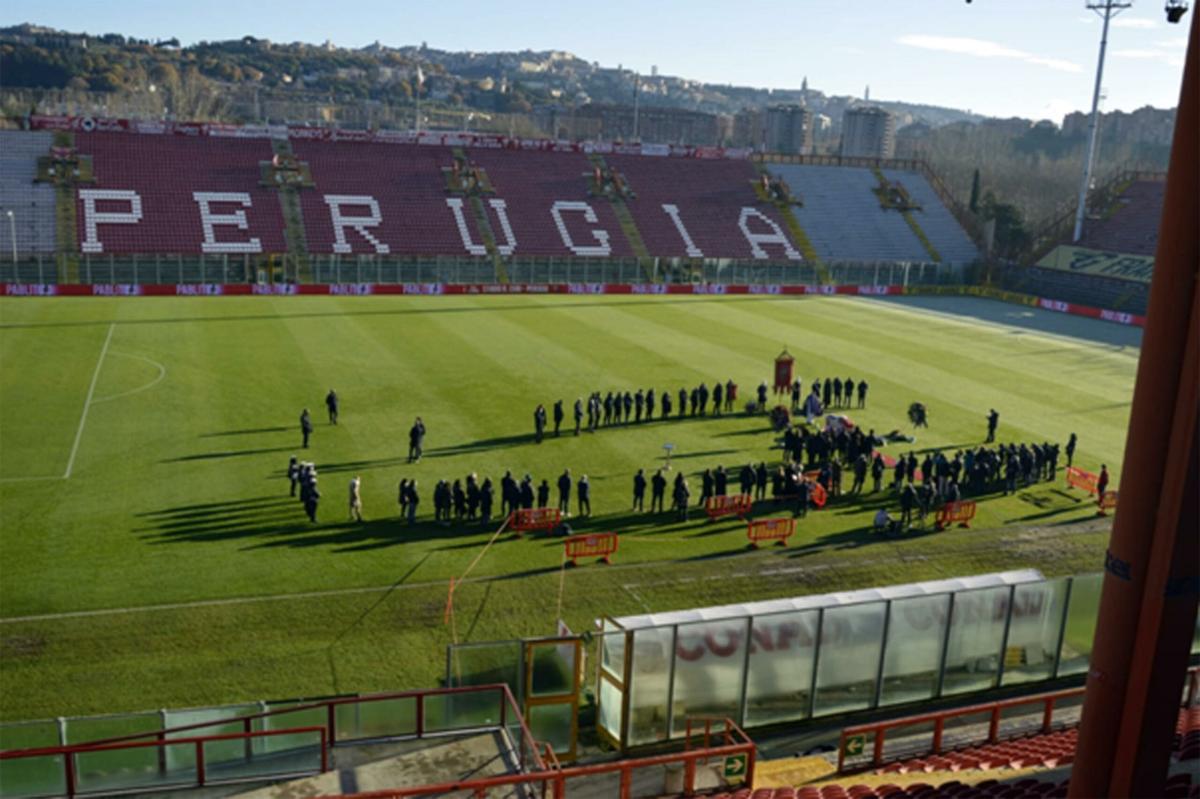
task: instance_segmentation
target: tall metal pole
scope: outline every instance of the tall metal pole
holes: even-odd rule
[[[1086,200],[1090,185],[1092,175],[1098,131],[1098,110],[1110,19],[1121,11],[1130,7],[1131,3],[1118,3],[1110,0],[1104,2],[1090,4],[1086,6],[1102,17],[1103,23],[1089,128],[1089,140],[1085,158],[1083,175],[1080,187],[1076,217],[1072,241],[1077,243],[1081,237],[1084,218],[1086,210]]]
[[[6,214],[9,220],[10,226],[10,238],[12,254],[12,259],[14,267],[14,276],[17,263],[17,249],[15,229],[15,217],[14,213],[11,209],[6,211]]]
[[[634,99],[633,124],[633,141],[639,141],[639,110],[640,88],[640,74],[635,71],[634,82],[634,88],[635,92]]]

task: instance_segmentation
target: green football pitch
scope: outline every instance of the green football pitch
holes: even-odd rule
[[[1091,320],[1071,320],[1066,332],[1046,332],[1030,309],[964,298],[372,297],[10,299],[0,306],[0,720],[433,686],[444,674],[446,644],[553,633],[559,615],[579,631],[601,616],[725,603],[1030,566],[1050,575],[1098,570],[1108,532],[1091,507],[1057,481],[982,500],[972,529],[877,538],[866,530],[878,505],[897,506],[890,493],[838,501],[800,521],[790,546],[749,552],[743,523],[630,513],[631,475],[662,466],[663,444],[674,444],[673,467],[693,476],[704,468],[781,459],[765,417],[745,415],[658,421],[533,442],[532,410],[562,397],[566,407],[592,390],[670,389],[734,379],[744,405],[786,344],[804,381],[832,375],[870,380],[868,408],[847,412],[866,428],[911,431],[904,411],[913,400],[927,404],[931,423],[911,446],[888,445],[885,453],[981,443],[989,407],[1000,411],[999,441],[1063,441],[1072,430],[1080,436],[1076,463],[1093,470],[1106,461],[1117,485],[1138,353],[1131,331]],[[565,467],[591,478],[593,518],[570,521],[576,531],[617,531],[622,536],[615,563],[564,570],[561,542],[535,536],[498,538],[456,594],[454,626],[442,624],[448,582],[481,553],[494,528],[432,523],[432,488],[438,479],[527,473],[553,481]],[[291,454],[315,461],[324,497],[315,526],[289,494],[284,470]],[[419,480],[422,516],[412,528],[400,522],[395,489],[401,477]],[[408,427],[419,414],[429,428],[421,463],[406,464]],[[355,474],[362,478],[365,523],[347,519],[347,485]],[[297,416],[306,405],[317,423],[309,451],[301,451]],[[327,425],[322,397],[333,387],[342,399],[341,424]]]

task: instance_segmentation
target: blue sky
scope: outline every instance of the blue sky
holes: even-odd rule
[[[1066,111],[1089,108],[1101,23],[1082,0],[942,0],[857,0],[630,1],[502,0],[493,3],[360,0],[270,2],[126,0],[6,0],[0,7],[0,25],[30,22],[92,33],[118,32],[143,38],[179,38],[184,42],[234,38],[249,34],[278,41],[325,41],[355,48],[378,40],[390,45],[427,43],[436,48],[482,50],[561,49],[606,66],[622,65],[648,73],[653,64],[663,73],[711,82],[778,88],[798,87],[805,75],[811,87],[832,94],[860,95],[869,84],[872,97],[951,106],[996,116],[1019,116],[1059,120]],[[1161,0],[1138,0],[1115,20],[1110,36],[1104,88],[1106,110],[1177,105],[1190,14],[1178,26],[1165,23]]]

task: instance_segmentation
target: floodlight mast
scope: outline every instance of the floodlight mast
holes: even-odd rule
[[[1086,208],[1086,200],[1092,176],[1098,129],[1098,110],[1110,19],[1131,6],[1132,2],[1114,2],[1114,0],[1104,0],[1104,2],[1090,2],[1086,7],[1102,17],[1103,23],[1088,134],[1088,144],[1085,157],[1083,174],[1081,182],[1072,241],[1077,243],[1081,237]]]

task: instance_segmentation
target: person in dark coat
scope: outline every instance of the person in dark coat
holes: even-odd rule
[[[506,471],[504,475],[501,479],[500,487],[501,493],[501,514],[506,516],[519,507],[519,492],[516,481],[512,476],[511,471]]]
[[[755,481],[754,469],[750,464],[746,464],[739,472],[739,486],[741,494],[749,495],[753,492]]]
[[[699,405],[699,392],[698,388],[693,388],[690,392],[688,397],[689,403],[689,416],[696,416]]]
[[[455,479],[452,486],[452,500],[454,511],[454,516],[456,520],[462,520],[466,514],[467,498],[460,479]]]
[[[865,402],[868,389],[868,382],[864,379],[859,381],[857,388],[858,401],[857,408],[865,408]]]
[[[422,421],[421,417],[417,417],[409,432],[410,442],[408,462],[419,462],[423,449],[423,441],[425,434],[425,426]]]
[[[550,494],[550,486],[547,480],[544,478],[537,488],[537,507],[540,509],[547,508]]]
[[[412,479],[408,485],[408,501],[407,505],[408,521],[409,526],[415,524],[415,520],[418,506],[420,501],[417,486],[417,479]]]
[[[291,490],[289,495],[295,498],[300,476],[300,469],[297,457],[294,456],[289,459],[289,464],[287,468],[287,476],[290,481]]]
[[[612,392],[608,392],[603,401],[603,425],[608,426],[611,422],[614,404]]]
[[[574,435],[577,436],[580,434],[581,424],[583,417],[583,403],[581,398],[577,398],[575,402],[573,411],[575,424],[574,431]]]
[[[645,406],[645,396],[642,389],[638,389],[634,396],[634,401],[635,415],[634,419],[635,423],[641,423]]]
[[[798,411],[800,406],[801,386],[801,381],[798,379],[793,382],[791,389],[791,411],[794,412]]]
[[[635,475],[633,481],[633,504],[632,509],[636,511],[644,511],[644,497],[647,484],[643,469],[639,469]]]
[[[1073,463],[1073,457],[1076,451],[1077,439],[1076,433],[1072,432],[1066,445],[1065,446],[1064,451],[1067,457],[1067,466],[1071,467]]]
[[[632,394],[628,391],[626,391],[623,396],[624,418],[623,416],[624,423],[628,423],[631,419],[633,406],[634,402]]]
[[[485,526],[490,523],[494,499],[494,488],[490,478],[485,478],[480,488],[479,500],[481,521]]]
[[[869,467],[869,461],[866,453],[860,453],[854,461],[853,465],[854,477],[851,489],[851,494],[858,494],[862,492]]]
[[[712,391],[713,407],[714,415],[721,415],[723,400],[723,386],[719,381],[715,383]]]
[[[755,500],[764,500],[766,497],[766,491],[769,478],[769,473],[765,463],[761,461],[755,471]]]
[[[321,496],[317,486],[316,478],[313,478],[306,488],[304,499],[304,505],[306,513],[312,523],[316,523],[319,500]]]
[[[702,491],[697,504],[703,506],[708,499],[714,495],[714,480],[712,470],[706,468],[701,475],[702,483]]]
[[[651,478],[652,500],[651,512],[662,512],[664,509],[664,498],[667,481],[663,473],[663,469],[658,469]]]
[[[535,500],[535,493],[531,475],[526,474],[519,487],[519,501],[522,509],[533,509]]]
[[[1102,500],[1105,493],[1106,493],[1110,480],[1109,474],[1107,470],[1106,464],[1102,464],[1097,481],[1097,496],[1099,500]]]
[[[555,437],[560,437],[560,428],[564,418],[563,400],[559,399],[554,403],[553,410],[554,432]]]
[[[557,480],[557,484],[559,495],[558,508],[563,516],[569,516],[570,498],[573,481],[572,480],[569,469],[564,469],[564,471]]]
[[[669,419],[672,409],[672,394],[668,391],[664,391],[662,395],[661,410],[661,419]]]
[[[766,383],[762,382],[758,387],[757,394],[758,403],[760,412],[766,412],[767,408],[766,408],[768,396],[768,388]]]
[[[313,427],[308,409],[304,408],[299,418],[303,441],[302,448],[308,448],[309,442],[309,438],[313,431]]]
[[[874,485],[873,491],[877,493],[881,490],[882,484],[882,479],[886,468],[880,453],[876,453],[871,465],[871,474],[873,479]]]
[[[705,384],[701,383],[697,389],[699,402],[700,415],[707,415],[707,409],[709,398],[709,390]]]
[[[645,395],[646,411],[646,420],[649,421],[653,420],[655,412],[656,402],[656,395],[654,389],[652,388],[647,390]]]
[[[855,385],[854,381],[850,378],[847,378],[843,383],[843,393],[845,404],[848,408],[850,406],[853,400]]]
[[[587,475],[583,474],[579,480],[577,486],[577,490],[579,513],[580,516],[586,516],[590,517],[591,513],[590,498],[590,485]]]
[[[690,492],[683,474],[681,472],[677,474],[673,490],[673,494],[674,506],[677,512],[677,517],[679,521],[686,521],[688,514],[688,501],[690,497]]]
[[[725,405],[725,411],[730,413],[733,409],[734,403],[737,397],[737,386],[732,380],[728,380],[725,385],[724,397]]]
[[[799,481],[796,486],[795,497],[795,506],[793,512],[793,517],[806,517],[812,493],[812,483],[801,474]]]
[[[539,404],[535,409],[534,415],[535,433],[535,439],[536,443],[541,443],[543,439],[545,426],[547,421],[546,412],[543,405]]]
[[[467,510],[466,519],[474,521],[477,517],[478,511],[481,499],[481,492],[476,475],[473,473],[467,476],[466,494]]]
[[[828,377],[824,379],[822,397],[823,395],[823,405],[826,407],[831,407],[832,393],[832,380]]]
[[[901,516],[899,522],[901,530],[907,529],[912,524],[912,514],[917,501],[916,490],[911,483],[906,483],[901,491],[900,496]]]
[[[326,396],[325,401],[327,408],[330,424],[337,425],[338,421],[339,401],[338,397],[335,391],[331,388]]]
[[[401,479],[399,483],[397,500],[400,507],[400,513],[402,519],[407,516],[408,491],[408,479]]]
[[[713,475],[714,481],[714,491],[717,496],[725,496],[727,492],[728,475],[722,466],[719,465]]]
[[[832,381],[832,387],[835,407],[840,407],[842,403],[842,382],[840,378],[834,377]]]
[[[689,394],[685,388],[680,388],[679,392],[678,392],[679,406],[678,416],[682,418],[686,413]]]
[[[991,409],[987,417],[987,437],[984,443],[991,443],[995,441],[995,435],[998,424],[999,414],[995,409]]]

